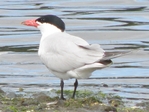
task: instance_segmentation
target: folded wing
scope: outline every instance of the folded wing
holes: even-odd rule
[[[99,46],[101,45],[95,44],[89,45],[87,42],[80,38],[72,36],[68,34],[64,34],[60,33],[62,34],[50,35],[53,37],[47,38],[40,43],[40,49],[39,47],[40,55],[41,59],[43,62],[50,70],[60,72],[66,72],[71,70],[76,69],[80,67],[85,65],[94,63],[100,61],[104,56],[104,50]]]

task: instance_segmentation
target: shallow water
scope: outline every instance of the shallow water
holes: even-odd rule
[[[18,92],[20,87],[24,88],[24,91],[27,92],[48,91],[52,89],[59,89],[59,79],[54,76],[50,74],[46,67],[42,64],[37,54],[38,47],[41,34],[36,28],[29,27],[21,25],[20,23],[25,20],[28,19],[36,18],[42,15],[49,14],[54,14],[59,16],[65,21],[66,25],[66,29],[68,33],[82,37],[90,43],[96,43],[100,44],[107,51],[127,51],[134,50],[132,53],[119,58],[113,59],[114,64],[107,68],[100,70],[95,71],[92,76],[88,79],[79,80],[79,85],[78,89],[94,89],[95,91],[100,90],[106,93],[114,93],[124,98],[124,100],[129,102],[133,101],[135,105],[135,103],[149,100],[149,57],[148,59],[149,51],[149,6],[148,7],[149,1],[147,0],[86,0],[86,3],[82,0],[71,1],[69,0],[50,0],[50,2],[47,0],[42,1],[34,0],[1,0],[0,13],[1,13],[0,20],[0,55],[0,88],[6,91],[13,91]],[[65,81],[65,89],[73,89],[74,80]],[[107,84],[109,86],[104,88],[103,84]]]

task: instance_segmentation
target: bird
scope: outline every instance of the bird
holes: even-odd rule
[[[36,19],[31,19],[23,21],[22,24],[28,26],[32,26],[38,28],[40,31],[42,36],[41,37],[39,45],[38,54],[43,64],[48,68],[50,72],[60,79],[60,83],[61,91],[60,99],[65,100],[63,93],[64,84],[64,80],[66,80],[74,78],[75,80],[74,85],[74,89],[73,93],[72,98],[75,98],[76,91],[78,86],[78,80],[81,79],[86,79],[90,77],[93,71],[107,67],[111,65],[112,63],[112,58],[114,58],[119,56],[122,54],[106,52],[103,50],[99,44],[90,44],[85,40],[80,37],[76,36],[70,34],[65,31],[65,24],[63,20],[59,17],[55,15],[50,14],[48,15],[44,15]]]

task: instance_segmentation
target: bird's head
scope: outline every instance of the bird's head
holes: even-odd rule
[[[40,30],[42,34],[52,33],[59,32],[63,32],[65,29],[65,23],[61,20],[62,19],[54,15],[46,15],[42,16],[36,19],[27,20],[21,23],[28,26],[32,26],[36,27]]]

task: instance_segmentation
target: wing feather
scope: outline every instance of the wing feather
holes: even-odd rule
[[[105,52],[105,55],[102,60],[107,60],[119,57],[124,56],[132,52],[133,51],[124,51],[122,52]]]
[[[46,66],[51,70],[59,72],[66,72],[80,67],[90,63],[95,63],[93,62],[99,61],[103,58],[104,54],[104,50],[99,46],[101,45],[95,44],[89,45],[86,41],[78,37],[74,36],[64,33],[58,33],[56,34],[49,36],[51,37],[46,38],[40,43],[39,52],[41,59]]]

